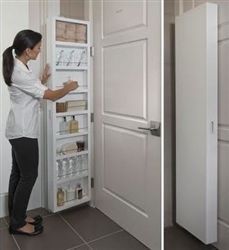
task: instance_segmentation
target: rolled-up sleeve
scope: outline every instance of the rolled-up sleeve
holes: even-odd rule
[[[42,84],[40,80],[35,77],[32,72],[24,72],[20,71],[18,72],[14,72],[14,74],[12,77],[12,86],[13,86],[19,89],[25,93],[39,99],[43,98],[44,94],[44,93],[48,88]]]

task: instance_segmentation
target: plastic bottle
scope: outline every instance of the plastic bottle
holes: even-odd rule
[[[67,124],[66,117],[63,117],[63,119],[59,124],[59,131],[60,135],[67,134],[68,130],[67,128]]]
[[[69,163],[67,159],[63,159],[62,162],[62,166],[63,176],[65,179],[68,175],[69,167]]]
[[[68,174],[72,176],[74,175],[74,167],[75,163],[74,158],[70,158],[69,161],[69,163]]]
[[[80,174],[79,169],[79,156],[76,156],[75,159],[75,174],[78,176]]]
[[[77,198],[75,196],[75,189],[72,187],[74,186],[68,185],[67,194],[67,199],[66,197],[67,201],[75,200],[73,199]]]
[[[84,175],[88,174],[88,159],[87,155],[82,155],[82,160],[83,170],[83,174],[86,174]]]

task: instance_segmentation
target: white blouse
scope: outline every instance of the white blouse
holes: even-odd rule
[[[38,126],[40,106],[40,101],[39,99],[43,98],[45,90],[49,89],[42,84],[40,80],[19,60],[16,57],[14,60],[14,68],[13,73],[11,79],[13,84],[8,88],[10,96],[11,104],[11,108],[8,117],[6,127],[6,132],[5,134],[7,139],[13,139],[23,137],[34,138],[38,138]]]

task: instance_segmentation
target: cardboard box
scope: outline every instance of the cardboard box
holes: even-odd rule
[[[65,22],[57,21],[56,24],[56,40],[59,41],[65,41],[66,39],[66,24]]]
[[[87,106],[87,101],[83,100],[76,100],[72,101],[67,101],[67,112],[76,111],[86,110]]]
[[[60,103],[57,102],[56,105],[56,112],[58,113],[62,112],[66,112],[67,111],[67,107],[66,102]]]

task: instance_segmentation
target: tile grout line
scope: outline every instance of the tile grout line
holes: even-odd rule
[[[15,237],[13,236],[15,235],[11,235],[15,242],[15,243],[19,250],[21,250],[21,249]]]
[[[74,250],[81,247],[87,245],[83,243],[84,244],[81,244],[77,246],[72,247],[65,250]]]
[[[87,244],[92,243],[101,239],[103,239],[116,234],[121,232],[125,230],[121,229],[112,233],[107,234],[103,236],[97,238],[86,243],[89,243]]]
[[[21,249],[16,239],[12,233],[11,236],[13,239],[18,249],[18,250],[22,250]],[[3,219],[9,228],[9,224],[5,218],[3,218]]]
[[[92,249],[89,244],[88,245],[86,241],[73,227],[62,215],[58,213],[58,215],[70,228],[84,243],[88,246],[90,250],[92,250]]]

